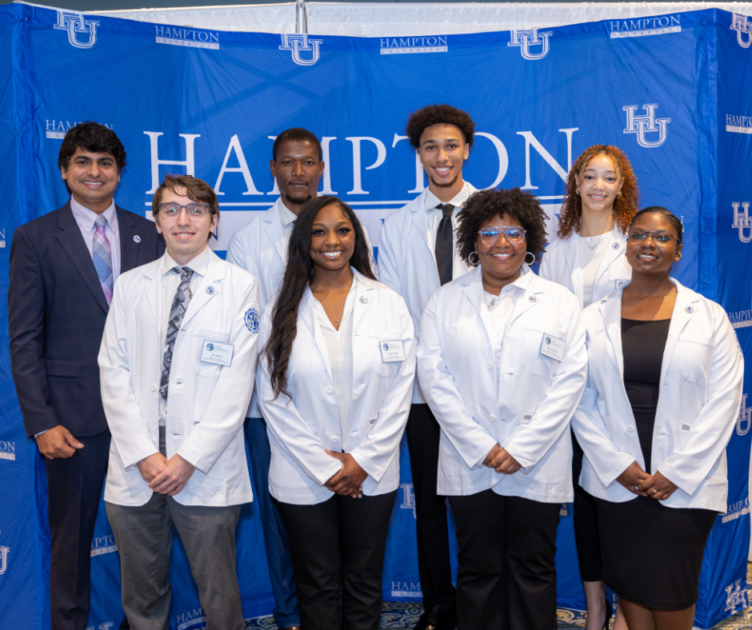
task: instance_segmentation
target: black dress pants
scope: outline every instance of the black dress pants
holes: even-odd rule
[[[440,437],[440,427],[427,404],[412,404],[407,424],[406,432],[410,456],[416,508],[417,549],[419,572],[425,609],[430,610],[438,604],[444,612],[452,610],[456,602],[456,592],[451,579],[449,532],[447,518],[446,497],[437,495],[437,481]]]
[[[459,568],[457,582],[457,605],[458,625],[461,630],[553,630],[557,629],[556,596],[555,541],[560,507],[559,503],[543,503],[524,498],[501,496],[490,489],[473,495],[449,497],[455,518],[459,550]]]
[[[48,512],[51,537],[50,587],[51,630],[86,630],[90,608],[90,555],[95,523],[108,463],[111,435],[107,431],[95,437],[76,437],[84,446],[70,458],[46,460],[46,468],[48,483]]]
[[[396,497],[396,491],[382,495],[357,498],[335,495],[325,502],[313,505],[296,505],[275,501],[288,535],[294,574],[297,586],[298,604],[302,628],[309,630],[379,630],[382,596],[382,576],[388,527]],[[342,606],[340,611],[340,589]]]
[[[572,431],[573,458],[572,463],[573,482],[574,488],[573,518],[575,539],[581,578],[582,582],[595,582],[602,581],[602,564],[597,512],[594,498],[579,485],[579,480],[584,454]]]

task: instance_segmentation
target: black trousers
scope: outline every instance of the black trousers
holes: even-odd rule
[[[95,522],[108,463],[111,436],[109,431],[94,437],[75,437],[85,446],[68,459],[45,460],[48,484],[48,512],[51,537],[50,588],[51,630],[85,630],[90,611],[90,558]]]
[[[574,491],[574,511],[573,518],[576,547],[579,562],[581,581],[586,582],[595,582],[602,581],[602,564],[597,511],[594,498],[579,485],[579,480],[584,454],[572,430],[572,439],[573,451],[572,468]]]
[[[387,494],[356,499],[337,495],[322,503],[314,505],[293,505],[274,500],[287,531],[298,597],[298,605],[302,627],[306,630],[379,630],[382,596],[382,575],[388,527],[397,492],[393,491]]]
[[[473,495],[449,497],[455,519],[459,547],[459,568],[457,582],[457,605],[458,625],[461,630],[555,630],[557,626],[556,597],[555,540],[559,517],[560,504],[544,503],[522,498],[497,495],[490,489]]]
[[[456,601],[456,592],[451,579],[449,532],[447,518],[446,497],[437,495],[437,480],[440,436],[440,427],[427,404],[412,404],[406,430],[414,488],[416,509],[417,546],[419,573],[425,609],[429,610],[438,604],[445,612],[454,608]]]

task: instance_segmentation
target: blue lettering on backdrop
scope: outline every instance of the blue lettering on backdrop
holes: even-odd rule
[[[326,168],[320,192],[342,197],[356,209],[377,248],[383,218],[421,192],[427,183],[403,130],[408,113],[426,104],[447,101],[471,113],[479,130],[464,174],[477,188],[518,186],[539,196],[551,220],[552,234],[571,162],[588,146],[603,142],[624,148],[638,175],[643,204],[667,206],[684,220],[684,256],[675,273],[682,282],[721,302],[730,313],[745,354],[752,357],[752,285],[747,273],[752,257],[752,185],[749,180],[752,136],[752,22],[744,16],[713,10],[552,28],[466,35],[365,38],[225,32],[136,22],[22,5],[0,6],[0,145],[3,155],[16,157],[0,173],[6,208],[0,219],[0,298],[6,298],[10,241],[15,227],[63,204],[67,195],[56,164],[61,138],[75,122],[94,119],[117,131],[129,154],[117,197],[119,204],[149,217],[152,195],[166,173],[192,173],[216,187],[223,212],[212,246],[222,256],[233,233],[275,202],[279,192],[269,173],[272,143],[281,130],[298,125],[312,130],[321,138]],[[6,309],[0,310],[0,504],[13,507],[0,512],[0,605],[7,627],[48,627],[47,595],[48,564],[44,465],[34,445],[26,439],[9,369]],[[702,575],[696,625],[704,629],[747,604],[743,587],[749,538],[748,469],[752,407],[745,396],[729,451],[729,507],[711,534]],[[415,504],[407,452],[402,445],[402,480],[392,518],[384,576],[384,598],[410,601],[422,595],[415,554]],[[247,618],[269,613],[273,605],[257,508],[245,505],[238,532],[238,570]],[[117,626],[121,617],[116,546],[105,515],[101,509],[92,546],[93,578],[91,628]],[[173,552],[171,629],[199,626],[204,617],[178,537]],[[572,538],[571,509],[564,509],[558,536],[559,605],[584,608]]]

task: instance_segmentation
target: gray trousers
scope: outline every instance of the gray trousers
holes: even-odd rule
[[[186,552],[194,579],[198,588],[200,602],[205,614],[207,630],[241,630],[245,627],[236,569],[235,533],[241,510],[240,506],[219,507],[183,506],[170,496],[154,493],[146,505],[134,507],[106,503],[106,511],[120,553],[122,601],[125,614],[132,630],[167,630],[171,596],[169,573],[173,522],[176,527]]]

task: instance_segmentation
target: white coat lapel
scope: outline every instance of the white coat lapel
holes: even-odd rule
[[[196,292],[193,296],[184,317],[183,322],[185,324],[224,289],[222,282],[225,276],[225,269],[221,264],[217,264],[220,259],[209,249],[209,258],[206,270],[206,275]]]
[[[584,303],[582,268],[579,251],[579,240],[576,234],[572,234],[572,236],[565,241],[565,261],[571,278],[572,286],[572,290],[581,305]]]
[[[619,290],[618,293],[607,299],[602,300],[599,308],[603,319],[607,335],[612,347],[612,354],[619,368],[622,382],[623,381],[624,369],[622,342],[621,317],[622,295],[623,290]]]
[[[353,331],[358,329],[359,324],[368,311],[375,296],[375,288],[361,275],[355,270],[356,279],[356,283],[353,307]]]
[[[288,243],[284,233],[284,229],[281,222],[277,209],[276,203],[270,210],[266,212],[263,218],[263,228],[269,242],[272,243],[284,266],[287,260],[287,251]]]
[[[161,273],[163,257],[145,267],[143,274],[144,293],[152,315],[156,324],[153,329],[158,337],[162,328],[161,317]]]
[[[483,327],[490,347],[492,345],[487,331],[492,329],[492,326],[488,309],[484,303],[484,292],[481,268],[477,267],[464,277],[461,282],[467,299],[474,307],[483,323]]]
[[[302,300],[299,309],[299,321],[302,321],[308,328],[316,344],[317,349],[324,364],[330,380],[333,384],[333,379],[331,367],[328,354],[321,330],[316,321],[316,315],[314,311],[314,298],[309,286]]]
[[[603,277],[607,274],[610,267],[620,258],[624,256],[626,243],[625,237],[619,231],[616,226],[612,233],[612,237],[611,241],[603,255],[597,274],[594,285],[600,285]]]
[[[540,278],[527,268],[526,273],[520,281],[527,283],[526,287],[523,283],[524,293],[517,301],[512,315],[507,326],[507,330],[510,330],[515,320],[520,317],[529,310],[545,301],[545,292],[541,286],[542,282],[539,285]]]
[[[430,242],[429,235],[429,224],[427,212],[425,210],[425,198],[427,193],[427,189],[422,194],[413,201],[410,208],[410,225],[407,230],[416,230],[417,235],[419,235],[419,240],[424,243],[428,250],[425,254],[430,254],[431,258],[435,261],[434,250],[434,245]],[[407,243],[406,252],[411,251],[410,240],[406,233]],[[436,268],[436,276],[438,279],[438,270],[434,264],[434,268]]]
[[[692,317],[697,311],[700,300],[699,296],[689,291],[678,282],[672,278],[677,290],[677,294],[669,328],[668,336],[664,350],[661,371],[661,384],[665,383],[665,378],[667,370],[682,331]]]

